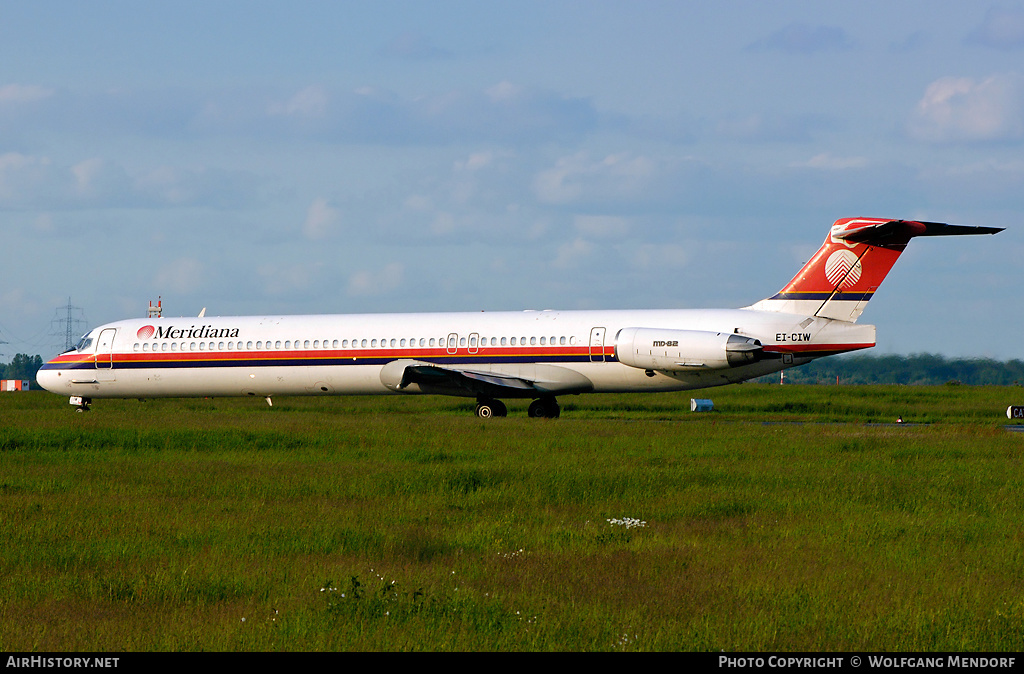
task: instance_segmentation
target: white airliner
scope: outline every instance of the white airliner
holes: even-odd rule
[[[94,399],[219,396],[259,396],[271,404],[274,395],[437,394],[476,398],[479,417],[506,416],[503,398],[534,398],[528,409],[531,417],[558,417],[557,395],[605,392],[661,392],[704,388],[743,381],[809,362],[815,358],[875,346],[875,327],[855,322],[911,238],[916,236],[994,234],[1002,229],[926,222],[867,218],[837,219],[820,249],[779,293],[743,309],[494,312],[236,317],[157,318],[126,320],[94,328],[75,347],[45,363],[36,379],[48,391],[66,395],[84,412]]]

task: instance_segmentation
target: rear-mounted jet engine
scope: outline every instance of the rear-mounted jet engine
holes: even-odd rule
[[[617,333],[615,351],[618,362],[641,369],[672,372],[699,369],[724,369],[754,363],[762,358],[763,348],[760,341],[737,334],[702,331],[641,328],[624,328]]]

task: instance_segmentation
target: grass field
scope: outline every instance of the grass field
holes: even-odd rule
[[[743,385],[689,394],[565,397],[560,420],[527,419],[524,403],[511,403],[508,419],[478,420],[469,401],[427,397],[275,399],[273,408],[254,400],[97,401],[89,414],[76,414],[64,398],[42,393],[0,395],[0,651],[310,650],[813,650],[1024,650],[1024,433],[1006,431],[1005,408],[1024,403],[1024,388],[929,387],[852,387]],[[688,402],[694,396],[714,398],[716,412],[693,415]]]

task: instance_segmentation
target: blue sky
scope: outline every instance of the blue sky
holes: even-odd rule
[[[451,2],[177,2],[0,2],[0,250],[4,250],[0,309],[0,352],[51,355],[64,344],[51,322],[69,297],[92,325],[144,314],[148,302],[162,296],[167,315],[325,313],[548,308],[743,307],[779,290],[816,249],[837,217],[894,217],[1008,228],[996,237],[914,240],[860,320],[878,325],[878,352],[1024,358],[1020,296],[1024,199],[1024,3],[904,2]]]

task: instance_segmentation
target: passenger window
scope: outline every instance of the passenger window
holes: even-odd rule
[[[177,350],[177,343],[171,343],[170,347],[172,352],[176,352]]]
[[[537,343],[537,338],[535,337],[531,337],[530,340],[530,344],[532,345],[536,345]]]
[[[280,340],[276,340],[274,344],[274,348],[276,349],[280,349],[281,347],[281,342]]]
[[[459,345],[463,347],[467,346],[466,345],[466,339],[465,337],[461,337],[459,341]]]
[[[333,348],[338,348],[339,344],[338,340],[336,339],[334,339],[332,345],[333,343]],[[347,346],[347,339],[345,345]]]
[[[223,342],[219,342],[218,345],[218,350],[224,350],[225,346],[225,343]]]
[[[424,347],[425,345],[425,338],[419,338],[419,345],[420,347]]]
[[[310,348],[310,344],[309,340],[304,340],[303,343],[303,348],[307,349]]]
[[[507,338],[506,337],[502,337],[500,340],[500,345],[502,346],[506,346],[507,340]]]
[[[546,343],[546,339],[545,337],[541,337],[540,339],[540,343],[541,345],[545,345]]]
[[[429,345],[430,347],[434,347],[436,342],[435,338],[430,338],[429,341]]]
[[[510,341],[510,344],[513,346],[517,345],[517,339],[516,337],[512,337]]]
[[[205,343],[201,342],[199,344],[199,349],[200,351],[204,351],[205,349]]]
[[[138,352],[140,349],[140,345],[139,343],[135,343],[133,347],[134,352]]]
[[[313,344],[313,348],[319,348],[319,340],[314,340]],[[324,343],[325,347],[326,347],[327,344],[326,339]]]
[[[396,339],[392,338],[390,341],[390,345],[391,347],[395,347],[396,345]]]
[[[161,351],[166,352],[168,349],[168,345],[166,342],[161,344]]]

